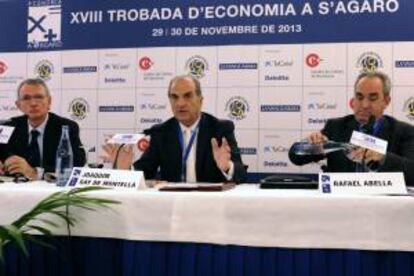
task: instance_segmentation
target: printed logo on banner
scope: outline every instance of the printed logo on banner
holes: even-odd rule
[[[407,113],[407,118],[411,119],[409,120],[414,120],[414,97],[411,97],[406,101],[404,105],[404,109],[403,111]]]
[[[257,70],[258,66],[258,64],[256,63],[220,63],[219,66],[219,70]]]
[[[320,62],[323,61],[319,56],[319,55],[315,53],[310,53],[312,54],[307,55],[305,61],[307,66],[313,68],[319,66]]]
[[[361,68],[361,72],[373,72],[380,68],[383,68],[383,61],[380,55],[374,52],[370,51],[369,52],[365,52],[358,57],[357,64],[357,68]]]
[[[241,120],[245,118],[246,118],[248,112],[249,112],[250,108],[248,103],[247,100],[242,97],[238,96],[235,96],[230,98],[227,102],[225,107],[225,111],[228,112],[228,117],[233,120]]]
[[[167,109],[167,105],[165,104],[149,103],[143,103],[139,106],[141,110],[163,110]]]
[[[35,66],[34,70],[34,74],[39,78],[45,81],[49,81],[51,79],[52,75],[54,72],[54,67],[52,63],[50,61],[46,60],[40,60]]]
[[[253,147],[240,147],[239,150],[240,154],[243,155],[256,155],[257,153],[257,149]]]
[[[48,49],[59,48],[62,46],[61,37],[61,18],[62,0],[43,0],[41,1],[33,0],[29,1],[28,10],[27,43],[28,49]]]
[[[137,149],[141,151],[142,152],[143,152],[147,149],[149,145],[149,141],[148,139],[144,137],[145,138],[140,139],[137,143]]]
[[[70,116],[72,119],[80,121],[85,119],[89,112],[89,105],[87,101],[83,98],[75,98],[70,102],[68,111],[70,114]]]
[[[146,71],[150,69],[153,66],[154,62],[148,57],[146,56],[142,58],[139,61],[139,68],[144,71]]]
[[[326,118],[308,118],[308,124],[313,125],[317,124],[318,125],[322,125],[326,124],[326,123],[328,119]]]
[[[261,112],[300,112],[301,110],[301,106],[299,105],[262,105],[260,106]]]
[[[267,161],[267,160],[263,162],[263,166],[266,167],[284,167],[284,168],[288,167],[288,163],[284,161],[276,161],[278,160],[274,161],[275,160]]]
[[[399,61],[395,61],[395,67],[398,68],[413,68],[414,66],[414,60],[397,60]]]
[[[134,106],[128,105],[122,105],[118,106],[99,106],[99,112],[134,112]]]
[[[146,118],[143,117],[140,119],[140,123],[145,124],[157,124],[162,123],[162,119],[160,118]]]
[[[97,66],[73,66],[69,67],[63,67],[63,73],[93,73],[97,72]]]
[[[270,145],[268,145],[263,147],[263,153],[285,153],[289,151],[289,147],[288,149],[287,147],[278,145],[279,146]]]
[[[107,71],[109,70],[116,71],[128,70],[129,69],[131,65],[127,63],[109,63],[104,65],[104,70]]]
[[[319,102],[311,102],[307,104],[308,110],[314,110],[318,111],[329,110],[336,110],[337,108],[337,103]]]
[[[207,61],[204,57],[197,55],[190,57],[187,61],[185,66],[185,70],[191,75],[199,79],[205,76],[206,71],[208,71],[209,66]]]
[[[8,69],[8,67],[6,63],[0,60],[0,75],[5,74]]]
[[[264,66],[267,68],[281,68],[292,67],[294,64],[295,63],[291,60],[281,60],[273,59],[271,60],[267,60],[264,62]]]
[[[125,78],[119,77],[104,77],[104,83],[126,83],[127,80]]]
[[[330,176],[326,175],[323,175],[323,173],[320,177],[321,182],[322,186],[322,192],[325,193],[331,193],[331,183]]]

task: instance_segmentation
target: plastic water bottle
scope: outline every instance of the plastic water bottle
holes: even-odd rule
[[[62,131],[59,144],[57,149],[56,162],[56,180],[57,178],[56,186],[66,186],[71,174],[73,167],[73,154],[72,147],[70,142],[69,133],[69,129],[67,125],[62,126]]]

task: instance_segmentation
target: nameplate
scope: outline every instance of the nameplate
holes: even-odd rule
[[[393,173],[375,173],[319,173],[319,191],[324,194],[353,194],[376,195],[396,195],[407,194],[407,191],[403,173],[399,172]]]
[[[144,176],[143,171],[116,170],[104,169],[97,169],[81,167],[75,167],[72,171],[71,177],[68,182],[68,186],[73,187],[95,186],[99,186],[109,188],[124,190],[135,190],[142,189],[146,188]]]
[[[8,126],[0,126],[0,144],[7,144],[14,130],[14,127]]]
[[[145,137],[145,135],[143,134],[115,134],[114,136],[107,141],[107,143],[114,144],[131,144],[136,145],[139,141]]]
[[[369,149],[378,152],[382,154],[386,154],[388,143],[387,141],[358,131],[353,131],[350,142],[352,144],[360,147]]]

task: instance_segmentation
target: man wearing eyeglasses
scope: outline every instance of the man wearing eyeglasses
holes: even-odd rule
[[[79,128],[76,122],[70,120],[49,112],[52,100],[48,87],[42,79],[25,79],[18,87],[16,105],[24,115],[12,118],[5,124],[15,127],[14,131],[7,145],[1,150],[0,157],[0,172],[11,174],[20,174],[30,179],[41,179],[44,172],[55,172],[56,153],[61,134],[62,125],[68,125],[73,154],[73,162],[74,166],[83,166],[85,162],[85,154],[79,136]]]

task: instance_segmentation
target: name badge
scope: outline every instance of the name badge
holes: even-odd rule
[[[114,170],[106,169],[95,169],[83,167],[75,167],[72,171],[72,173],[68,182],[68,186],[73,187],[98,186],[122,190],[135,190],[147,188],[146,187],[143,171]]]
[[[352,144],[360,147],[369,149],[378,152],[382,154],[386,154],[388,143],[387,141],[358,131],[353,131],[350,142]]]
[[[0,126],[0,144],[7,144],[14,130],[14,127],[8,126]]]
[[[406,186],[403,174],[402,172],[390,173],[368,173],[319,173],[319,191],[323,194],[353,194],[376,195],[396,195],[407,194]]]
[[[145,137],[145,135],[143,134],[115,134],[112,138],[108,140],[108,143],[113,144],[132,144],[134,145],[138,143],[138,141],[139,141]]]

